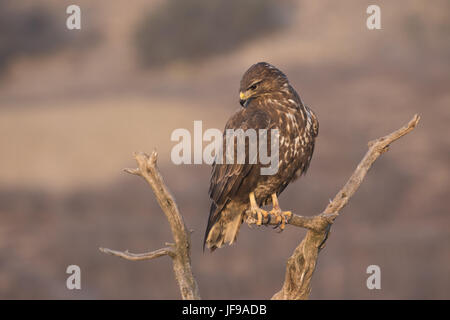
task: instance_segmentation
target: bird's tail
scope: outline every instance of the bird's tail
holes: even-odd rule
[[[227,206],[219,214],[211,215],[219,218],[208,222],[208,226],[206,231],[203,248],[205,248],[205,245],[212,251],[223,246],[224,243],[233,244],[236,239],[241,225],[243,221],[243,212],[240,212],[240,210],[235,211]],[[216,210],[216,206],[212,203],[211,210]]]

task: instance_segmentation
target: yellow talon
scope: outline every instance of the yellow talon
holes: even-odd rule
[[[292,216],[292,212],[290,211],[282,211],[279,205],[279,204],[276,193],[275,193],[273,194],[272,195],[272,202],[273,208],[270,212],[270,214],[275,216],[277,224],[275,228],[279,227],[281,233],[285,228],[286,224],[290,219]]]
[[[259,207],[256,202],[255,196],[253,192],[251,192],[249,196],[250,200],[251,211],[257,215],[257,220],[256,224],[259,226],[262,225],[262,224],[264,220],[262,219],[267,219],[269,215],[270,214],[266,211],[260,208]]]

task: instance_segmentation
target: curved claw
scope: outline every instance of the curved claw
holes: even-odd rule
[[[279,228],[278,232],[280,233],[283,231],[284,231],[286,224],[288,224],[290,219],[292,216],[292,212],[288,211],[281,212],[283,211],[280,210],[272,210],[270,213],[276,216],[277,218],[278,223],[272,228],[275,229]]]
[[[270,217],[269,213],[266,211],[262,209],[259,208],[255,210],[257,215],[257,220],[256,225],[260,226],[266,223],[264,223],[265,218]]]

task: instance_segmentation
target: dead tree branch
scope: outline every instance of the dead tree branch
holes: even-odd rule
[[[163,256],[169,256],[173,258],[175,255],[174,249],[170,248],[163,248],[150,252],[137,254],[131,253],[127,250],[123,252],[124,251],[118,251],[105,248],[99,248],[100,251],[104,253],[117,256],[123,258],[127,260],[135,261],[146,260],[154,259]]]
[[[369,149],[347,182],[328,205],[323,212],[317,215],[307,217],[293,214],[287,223],[294,226],[308,229],[306,236],[297,247],[287,262],[285,280],[280,291],[275,294],[271,299],[308,299],[311,289],[311,279],[315,269],[319,252],[324,246],[329,234],[332,224],[339,215],[340,210],[344,208],[350,199],[360,186],[368,171],[381,154],[387,151],[390,144],[413,130],[421,118],[416,114],[407,125],[388,135],[369,142]],[[167,188],[156,166],[157,155],[154,151],[150,157],[144,153],[138,153],[134,155],[139,167],[135,169],[125,169],[126,172],[143,177],[151,187],[160,206],[168,219],[175,242],[167,247],[146,253],[136,254],[108,249],[100,248],[102,252],[133,261],[154,259],[166,255],[172,258],[174,271],[183,299],[200,299],[199,290],[191,269],[190,254],[190,233],[186,226],[174,200]],[[256,223],[257,217],[247,210],[246,221],[250,226]],[[272,216],[264,224],[275,225],[276,217]]]
[[[341,209],[345,207],[349,200],[360,186],[368,171],[381,154],[387,151],[390,144],[413,130],[417,125],[420,119],[419,115],[415,115],[407,125],[399,129],[388,135],[369,142],[369,149],[345,185],[328,205],[322,214],[312,217],[307,218],[298,216],[294,216],[293,221],[301,221],[300,226],[307,228],[308,231],[305,237],[288,260],[286,269],[285,280],[281,290],[274,295],[271,299],[308,299],[311,289],[311,279],[316,266],[318,255],[320,251],[324,246],[327,239],[332,224],[338,216]]]
[[[161,207],[169,222],[173,238],[175,242],[171,247],[163,248],[152,252],[140,254],[132,254],[127,251],[123,252],[104,248],[99,248],[102,252],[121,257],[128,260],[145,260],[152,259],[167,255],[172,258],[174,273],[179,286],[182,298],[191,300],[196,299],[200,299],[200,296],[197,284],[192,272],[190,257],[190,233],[187,228],[173,198],[165,184],[156,164],[157,158],[157,154],[154,150],[150,157],[144,153],[136,153],[134,156],[138,164],[138,168],[132,169],[125,169],[125,172],[140,176],[145,179],[152,189],[160,207]]]

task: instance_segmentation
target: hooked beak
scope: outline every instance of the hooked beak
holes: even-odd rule
[[[246,107],[248,102],[248,98],[246,96],[243,92],[240,92],[239,96],[240,98],[240,104],[242,107]]]

